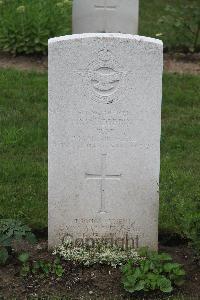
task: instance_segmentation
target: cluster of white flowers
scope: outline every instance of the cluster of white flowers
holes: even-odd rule
[[[100,264],[109,265],[115,267],[123,265],[130,259],[137,262],[144,258],[141,258],[138,254],[136,250],[132,249],[125,250],[115,245],[109,245],[101,243],[96,243],[92,246],[85,245],[77,246],[73,246],[73,244],[69,242],[65,242],[60,246],[53,252],[54,255],[58,255],[65,260],[84,265],[85,266],[90,266],[96,264]]]

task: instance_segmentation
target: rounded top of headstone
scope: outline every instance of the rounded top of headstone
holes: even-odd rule
[[[54,43],[66,41],[71,40],[90,39],[90,38],[93,39],[97,38],[100,39],[104,38],[111,39],[115,38],[116,39],[132,40],[138,42],[148,43],[157,45],[163,47],[163,43],[161,40],[153,38],[143,36],[127,34],[115,33],[84,33],[82,34],[76,34],[63,36],[52,38],[48,40],[49,45]]]

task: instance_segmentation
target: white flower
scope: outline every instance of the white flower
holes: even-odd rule
[[[25,11],[25,7],[26,6],[22,5],[18,7],[17,7],[16,11],[19,13],[24,13]]]
[[[163,36],[163,33],[157,33],[156,36],[157,37]]]

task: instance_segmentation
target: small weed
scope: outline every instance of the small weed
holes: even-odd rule
[[[0,264],[4,264],[6,263],[10,253],[12,252],[12,248],[14,241],[18,242],[22,240],[25,240],[33,244],[36,242],[36,238],[34,234],[32,233],[30,228],[26,225],[19,221],[11,219],[3,219],[1,220],[0,221]],[[22,256],[21,259],[22,259],[26,257]]]
[[[50,275],[54,275],[57,277],[62,277],[64,272],[60,259],[57,257],[53,262],[49,261],[42,260],[34,261],[29,260],[29,256],[27,253],[23,253],[18,256],[18,259],[22,265],[21,266],[20,275],[24,277],[25,277],[29,274],[32,274],[37,275],[41,277],[49,277]]]

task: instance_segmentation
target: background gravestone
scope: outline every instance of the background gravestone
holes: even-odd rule
[[[123,33],[138,34],[138,26],[139,4],[139,0],[73,0],[73,21],[72,25],[73,29],[73,33],[84,33],[95,32],[100,33],[104,32],[107,33],[111,32],[116,33]]]
[[[158,225],[160,149],[161,113],[163,50],[162,42],[154,39],[136,36],[119,34],[83,34],[50,39],[49,44],[49,246],[52,247],[59,244],[64,237],[70,237],[74,240],[79,238],[84,240],[90,238],[96,239],[107,238],[127,240],[133,246],[149,246],[153,249],[157,249]]]

